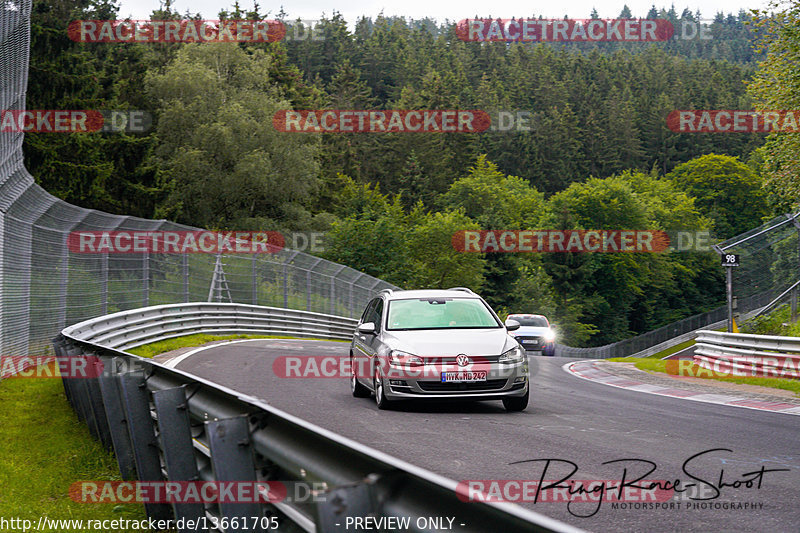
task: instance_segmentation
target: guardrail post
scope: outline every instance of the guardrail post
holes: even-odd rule
[[[74,377],[73,380],[85,381],[91,412],[98,438],[108,450],[113,448],[110,428],[108,424],[102,393],[97,377]],[[87,360],[87,370],[90,376],[98,376],[102,371],[99,360],[92,354],[90,360]]]
[[[210,455],[215,479],[219,481],[232,481],[253,482],[257,481],[248,420],[247,416],[241,416],[205,422],[207,436],[211,451]],[[220,516],[228,519],[237,518],[241,521],[247,520],[250,524],[253,517],[262,517],[262,512],[260,503],[231,503],[219,502]],[[260,518],[255,528],[249,531],[263,531]]]
[[[374,506],[369,484],[364,483],[353,485],[337,487],[326,493],[326,497],[317,504],[317,533],[333,533],[342,531],[348,517],[362,517],[374,515]]]
[[[127,426],[127,420],[123,406],[118,381],[116,377],[118,365],[126,362],[119,358],[102,357],[101,359],[105,366],[104,372],[98,379],[114,452],[117,460],[119,471],[124,480],[134,479],[136,473],[133,454],[133,450]]]
[[[115,376],[117,364],[125,364],[118,358],[103,358],[104,364],[108,365],[108,371],[104,371],[98,380],[105,411],[106,420],[108,424],[111,441],[122,479],[132,479],[135,475],[135,467],[132,446],[128,430],[126,417],[122,402],[118,380]]]
[[[199,481],[199,473],[195,459],[192,435],[186,395],[184,386],[167,389],[153,391],[153,399],[157,415],[157,420],[167,477],[171,481]],[[204,504],[200,503],[173,503],[173,510],[176,520],[183,518],[191,520],[196,524],[201,523],[199,519],[205,515]],[[180,531],[195,531],[195,529],[184,529]]]
[[[81,380],[61,379],[65,389],[70,392],[66,393],[79,420],[89,425],[89,406],[88,394],[85,387],[81,387]],[[66,359],[74,357],[80,357],[82,353],[81,349],[66,343],[62,351],[62,358]]]
[[[118,376],[130,438],[133,448],[134,460],[139,481],[152,481],[159,482],[163,480],[157,442],[149,406],[148,392],[143,374],[139,372],[130,372]],[[169,505],[161,503],[149,503],[144,503],[146,513],[149,518],[156,520],[165,520],[173,518]]]

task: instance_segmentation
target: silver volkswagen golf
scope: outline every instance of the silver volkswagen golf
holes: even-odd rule
[[[470,400],[502,400],[507,411],[521,411],[527,407],[529,396],[529,376],[527,356],[518,343],[508,332],[517,329],[520,325],[510,321],[504,324],[484,300],[466,287],[444,290],[383,291],[369,302],[359,322],[350,348],[351,390],[354,397],[367,397],[374,394],[379,409],[387,409],[395,400],[428,398]]]

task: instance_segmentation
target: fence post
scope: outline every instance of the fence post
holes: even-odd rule
[[[66,327],[67,304],[67,300],[69,281],[69,249],[65,242],[62,249],[62,260],[61,283],[59,289],[60,293],[59,320],[59,326],[61,330]]]
[[[316,266],[323,260],[318,258],[307,270],[306,291],[307,297],[306,310],[311,312],[311,273]]]
[[[108,313],[108,291],[109,259],[108,252],[101,253],[101,314],[104,315]]]
[[[257,264],[256,260],[258,256],[254,253],[252,256],[252,305],[258,305],[257,290]]]
[[[336,315],[335,302],[335,283],[336,277],[340,272],[346,268],[343,264],[335,273],[331,275],[330,288],[330,315]]]
[[[182,254],[182,263],[183,285],[183,294],[184,302],[187,303],[190,301],[189,296],[189,278],[188,255],[186,254]]]
[[[366,274],[360,273],[355,279],[350,282],[349,291],[349,304],[350,316],[353,316],[354,313],[360,313],[360,310],[356,310],[354,306],[354,287],[359,279]]]
[[[149,252],[145,251],[142,256],[143,266],[142,264],[143,272],[143,307],[149,306],[149,289],[150,291],[149,282],[150,275],[149,268]]]
[[[283,307],[288,309],[288,296],[289,292],[288,287],[288,265],[294,258],[298,254],[297,250],[292,252],[294,253],[283,262],[283,301],[284,299]]]

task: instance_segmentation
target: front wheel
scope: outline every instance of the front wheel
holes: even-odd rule
[[[383,380],[380,374],[380,369],[376,368],[374,379],[374,390],[377,407],[381,410],[385,410],[390,409],[391,405],[391,401],[386,398],[384,387]]]
[[[529,391],[526,391],[524,396],[504,398],[502,401],[505,408],[508,412],[514,412],[523,411],[527,407],[529,399]]]
[[[359,382],[357,378],[357,370],[354,364],[355,363],[353,355],[350,358],[351,369],[351,373],[350,386],[352,395],[357,398],[362,398],[369,397],[370,393],[369,389]]]

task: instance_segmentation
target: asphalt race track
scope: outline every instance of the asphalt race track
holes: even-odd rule
[[[612,502],[577,502],[568,507],[566,502],[520,502],[525,507],[590,531],[682,532],[739,531],[800,532],[800,417],[696,402],[623,390],[582,380],[566,373],[561,366],[575,359],[530,357],[533,390],[527,411],[507,414],[499,401],[482,403],[409,403],[391,411],[378,411],[373,399],[353,399],[346,378],[282,378],[272,371],[276,357],[290,355],[348,355],[349,343],[338,342],[268,339],[216,346],[177,361],[178,368],[263,399],[281,409],[350,438],[456,480],[539,480],[547,463],[533,460],[553,459],[543,479],[561,479],[573,469],[565,460],[579,467],[572,480],[620,480],[626,467],[628,481],[653,467],[636,459],[652,461],[657,469],[644,479],[698,484],[665,504],[674,507],[653,508],[653,502],[629,502],[629,509],[613,508]],[[631,460],[624,463],[601,464],[619,459]],[[690,499],[716,497],[701,502]]]

